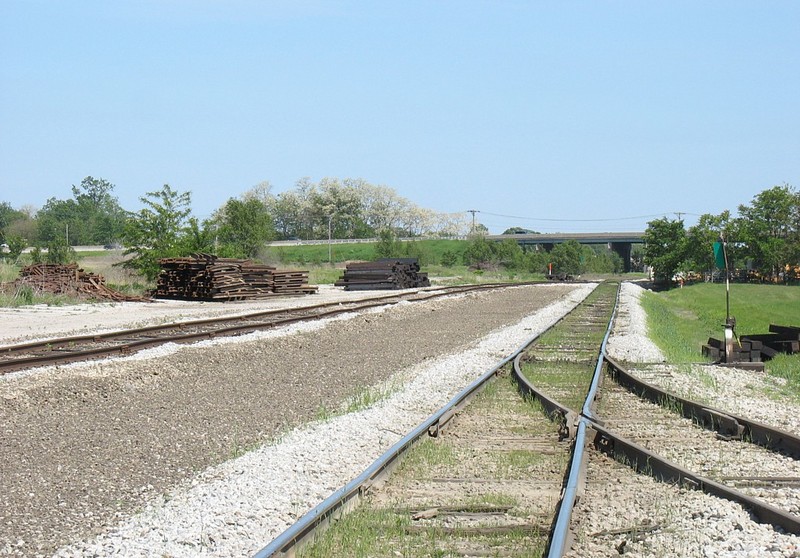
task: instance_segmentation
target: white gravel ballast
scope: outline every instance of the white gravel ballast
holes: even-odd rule
[[[221,556],[245,556],[258,551],[308,511],[356,476],[408,432],[500,360],[551,325],[588,295],[595,285],[587,284],[578,287],[559,301],[509,327],[502,328],[486,336],[465,352],[431,359],[413,367],[400,371],[390,384],[402,386],[385,399],[364,410],[339,416],[291,431],[271,445],[264,446],[199,474],[193,481],[160,501],[154,502],[112,531],[92,540],[62,548],[55,555],[59,557],[94,556]]]

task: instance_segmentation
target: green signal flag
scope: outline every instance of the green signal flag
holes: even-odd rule
[[[726,264],[723,243],[718,241],[713,244],[713,248],[716,267],[719,269],[726,269]]]

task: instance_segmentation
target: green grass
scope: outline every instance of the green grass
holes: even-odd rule
[[[0,283],[10,282],[15,280],[18,276],[20,267],[16,265],[10,263],[0,262]]]
[[[0,307],[5,307],[9,308],[34,305],[62,306],[78,304],[86,301],[65,295],[59,295],[46,293],[36,294],[30,287],[26,286],[19,289],[11,290],[0,292]]]
[[[363,242],[359,243],[351,243],[331,244],[329,257],[329,244],[323,244],[288,246],[274,246],[267,249],[265,258],[273,262],[282,262],[283,264],[318,265],[331,262],[335,264],[355,260],[373,260],[379,257],[376,252],[377,243]],[[403,247],[409,252],[408,256],[400,257],[419,257],[422,264],[427,265],[441,262],[443,254],[448,251],[462,253],[468,245],[466,240],[420,240],[401,243]]]
[[[345,414],[358,412],[369,408],[378,403],[387,399],[399,391],[402,387],[402,383],[398,379],[373,386],[362,386],[353,391],[347,398],[344,403],[336,408],[330,408],[325,404],[321,404],[315,411],[315,420],[322,421],[327,421]]]
[[[726,311],[725,284],[697,284],[691,286],[658,293],[648,292],[642,298],[642,305],[647,313],[649,334],[671,363],[702,362],[700,347],[711,337],[722,338]],[[730,290],[730,303],[731,313],[737,320],[736,331],[738,335],[768,333],[769,324],[791,325],[800,326],[800,288],[795,286],[732,284]],[[781,355],[766,364],[768,373],[788,379],[796,394],[800,394],[800,355]]]

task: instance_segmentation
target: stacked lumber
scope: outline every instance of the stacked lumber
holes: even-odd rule
[[[16,291],[25,286],[29,286],[37,293],[61,294],[89,300],[108,300],[121,302],[130,301],[134,302],[149,301],[150,299],[137,296],[126,295],[108,287],[103,276],[84,271],[76,263],[64,264],[38,263],[22,268],[18,279],[10,286]]]
[[[256,263],[249,260],[222,258],[208,254],[196,254],[189,257],[159,259],[161,268],[154,297],[193,300],[229,301],[265,298],[279,294],[308,294],[315,293],[317,288],[308,285],[308,271],[280,271],[273,267]],[[288,273],[291,277],[291,281],[286,279]]]
[[[740,336],[739,343],[734,344],[733,362],[761,362],[770,360],[780,353],[793,354],[800,353],[800,327],[771,324],[769,328],[770,333],[764,334],[748,334]],[[708,342],[702,346],[702,354],[716,361],[725,360],[725,342],[714,338],[709,338]]]
[[[420,267],[417,258],[385,258],[370,262],[349,263],[340,279],[336,281],[335,286],[341,286],[348,290],[383,290],[413,288],[426,287],[431,285],[426,272],[420,272]]]

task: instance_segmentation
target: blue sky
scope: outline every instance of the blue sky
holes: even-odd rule
[[[546,232],[643,230],[653,216],[684,214],[688,226],[699,214],[733,210],[773,184],[800,184],[800,2],[675,1],[543,2],[393,2],[197,0],[82,1],[0,0],[0,201],[39,207],[50,197],[70,198],[70,187],[90,175],[112,181],[123,208],[139,209],[138,197],[167,183],[181,191],[192,191],[194,215],[204,216],[261,181],[271,181],[274,194],[291,188],[299,178],[352,177],[387,186],[419,205],[444,213],[478,209],[477,219],[495,233],[515,225]]]

